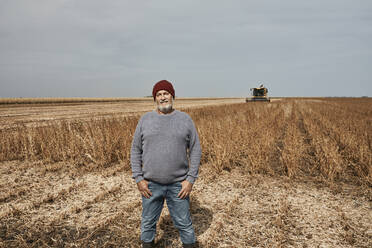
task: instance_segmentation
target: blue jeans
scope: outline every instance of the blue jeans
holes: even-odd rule
[[[182,199],[177,196],[182,187],[180,182],[165,185],[149,181],[148,186],[153,195],[149,198],[142,197],[142,205],[143,209],[142,213],[141,230],[141,240],[145,242],[151,242],[154,240],[156,233],[156,225],[161,213],[164,203],[164,199],[165,199],[174,224],[178,230],[183,244],[192,244],[196,242],[194,230],[192,224],[189,208],[189,197]]]

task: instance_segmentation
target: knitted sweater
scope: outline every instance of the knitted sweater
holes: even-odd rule
[[[197,178],[201,155],[201,149],[197,131],[190,116],[183,112],[176,110],[169,114],[162,115],[154,111],[144,114],[138,122],[133,138],[131,152],[131,165],[133,177],[137,183],[144,179],[162,184],[168,184],[185,180],[194,183]]]

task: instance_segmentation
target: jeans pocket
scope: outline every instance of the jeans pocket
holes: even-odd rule
[[[177,195],[182,189],[182,183],[180,182],[176,182],[175,185],[175,189],[176,187]]]
[[[175,185],[175,187],[181,189],[182,187],[182,182],[176,182]]]

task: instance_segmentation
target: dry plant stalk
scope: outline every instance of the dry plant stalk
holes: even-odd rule
[[[278,174],[293,177],[310,171],[313,175],[317,172],[332,181],[356,176],[360,182],[371,183],[372,168],[371,145],[372,141],[371,108],[372,102],[364,100],[359,105],[355,99],[340,101],[323,100],[322,102],[294,99],[269,103],[234,104],[218,106],[210,106],[197,109],[184,109],[195,121],[199,134],[203,152],[202,162],[217,173],[239,167],[250,173]],[[89,121],[56,121],[49,125],[40,127],[34,126],[15,125],[10,129],[0,131],[0,161],[20,160],[33,161],[41,161],[46,164],[64,161],[80,166],[84,165],[107,166],[117,163],[123,164],[128,170],[132,136],[138,120],[139,116],[129,117],[114,116],[109,118],[93,119]],[[315,163],[309,163],[309,156]]]

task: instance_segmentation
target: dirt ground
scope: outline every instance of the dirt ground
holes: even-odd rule
[[[326,185],[321,182],[307,181],[291,181],[285,178],[246,174],[240,169],[224,172],[218,176],[213,176],[205,167],[201,169],[200,177],[194,187],[191,199],[191,210],[198,240],[201,247],[372,247],[372,211],[370,190],[348,185]],[[0,247],[140,247],[139,234],[141,203],[139,194],[129,172],[124,170],[120,164],[105,168],[77,168],[64,163],[53,164],[47,166],[36,163],[14,162],[0,163],[1,186],[0,201]],[[157,239],[158,247],[182,247],[177,232],[173,227],[166,207],[159,222]]]

